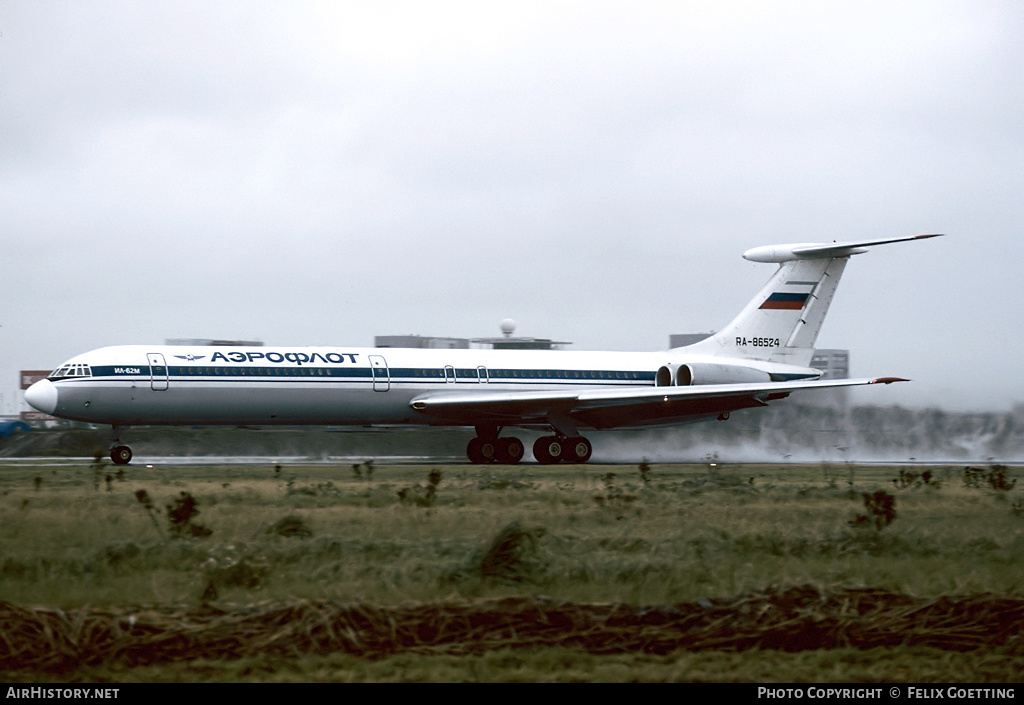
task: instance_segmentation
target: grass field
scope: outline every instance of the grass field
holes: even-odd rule
[[[665,605],[731,598],[775,587],[814,586],[823,591],[866,587],[921,598],[989,593],[1024,598],[1024,497],[1011,468],[999,488],[991,469],[965,474],[964,467],[901,468],[874,466],[715,466],[703,465],[559,466],[175,465],[114,467],[51,461],[0,464],[0,600],[70,610],[89,608],[236,606],[306,600],[395,605],[525,597],[577,604]],[[570,648],[505,646],[474,654],[402,653],[370,660],[348,654],[184,661],[133,667],[116,660],[53,671],[0,670],[9,679],[165,680],[918,680],[1004,681],[1021,679],[1024,654],[1020,644],[962,652],[905,645],[896,633],[889,648],[807,650],[796,653],[766,650],[596,654]],[[882,490],[894,499],[895,517],[884,527],[885,506],[867,507],[864,496]]]

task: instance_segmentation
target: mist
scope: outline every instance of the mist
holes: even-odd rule
[[[607,432],[592,435],[595,462],[635,462],[641,447],[643,459],[649,462],[774,462],[851,462],[1024,463],[1024,403],[1007,412],[949,412],[937,408],[915,409],[900,407],[857,406],[848,409],[820,407],[789,402],[768,409],[735,411],[726,422],[713,421],[652,430]]]

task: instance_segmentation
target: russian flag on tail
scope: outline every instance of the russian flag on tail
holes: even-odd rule
[[[759,308],[763,310],[767,309],[782,310],[801,310],[804,306],[810,294],[806,293],[787,293],[777,292],[770,295]]]

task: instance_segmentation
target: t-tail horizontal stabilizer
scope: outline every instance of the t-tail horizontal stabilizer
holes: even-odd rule
[[[844,257],[865,252],[868,247],[890,243],[932,238],[942,234],[925,234],[898,238],[879,239],[854,242],[825,244],[811,243],[766,246],[754,248],[744,252],[743,257],[751,261],[771,263],[779,263],[796,260],[811,259],[826,259]]]
[[[711,338],[685,348],[687,352],[751,360],[758,360],[804,367],[810,365],[816,340],[846,265],[850,256],[864,252],[871,246],[938,237],[938,233],[912,236],[848,242],[784,244],[754,248],[744,253],[742,257],[755,262],[779,263],[779,268],[766,284],[735,319]]]

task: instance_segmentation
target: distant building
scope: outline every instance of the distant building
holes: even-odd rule
[[[549,339],[517,337],[504,337],[502,338],[481,338],[472,340],[473,343],[483,347],[489,347],[494,349],[511,350],[525,350],[529,349],[538,350],[560,350],[563,346],[570,345],[570,342],[562,341],[556,341]]]
[[[809,366],[823,372],[821,379],[849,379],[849,366],[850,354],[848,350],[840,349],[816,349]],[[796,399],[820,406],[827,406],[845,409],[849,403],[849,388],[826,389],[803,393]]]
[[[245,347],[261,347],[265,344],[261,341],[231,340],[192,339],[166,339],[164,344],[174,346],[222,346]]]
[[[51,421],[56,420],[55,417],[33,409],[24,410],[27,404],[24,400],[24,396],[23,392],[29,388],[33,383],[45,378],[50,374],[51,370],[20,370],[21,405],[23,409],[19,411],[19,419],[22,421]]]
[[[850,350],[822,348],[814,349],[814,356],[811,360],[811,367],[822,372],[821,379],[848,379],[850,375]],[[820,389],[804,393],[799,398],[809,404],[846,409],[850,403],[850,388],[845,386],[834,389]]]
[[[694,344],[710,337],[715,334],[712,332],[707,333],[670,334],[669,347],[672,348],[682,347]]]
[[[457,349],[466,349],[472,347],[482,347],[495,349],[516,350],[534,349],[541,350],[555,350],[572,343],[539,338],[513,337],[515,323],[510,319],[506,319],[501,323],[502,337],[469,339],[414,335],[394,336],[375,336],[375,346],[379,348]]]
[[[375,347],[382,348],[407,348],[430,349],[468,349],[470,341],[468,339],[417,335],[389,335],[385,336],[375,336]]]
[[[849,377],[849,351],[841,349],[815,349],[810,365],[813,368],[823,371],[822,379],[845,379]]]
[[[511,319],[504,319],[500,325],[503,335],[499,338],[479,338],[471,340],[475,344],[495,349],[510,350],[558,350],[563,346],[572,344],[565,341],[556,341],[549,339],[518,337],[513,337],[516,323]]]
[[[51,373],[51,370],[20,370],[20,389],[23,391],[28,389],[32,384],[45,378]]]

